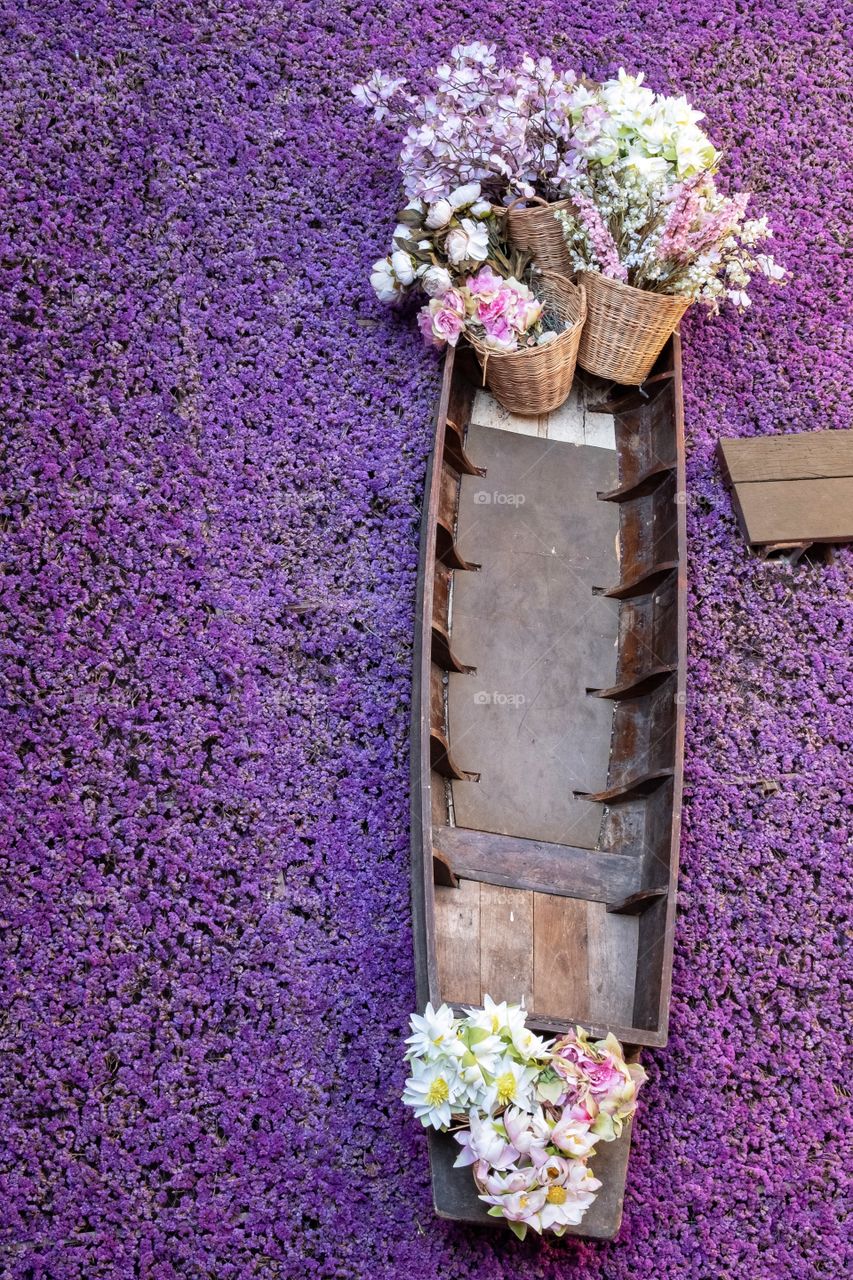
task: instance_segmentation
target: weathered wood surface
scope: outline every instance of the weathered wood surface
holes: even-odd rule
[[[567,1006],[577,1011],[577,1019],[586,1021],[590,1015],[588,960],[587,903],[575,899],[553,895],[536,894],[535,910],[533,1008],[544,1013],[556,1013]]]
[[[756,547],[782,546],[793,547],[817,543],[847,542],[853,540],[853,431],[827,430],[741,440],[720,440],[718,450],[722,472],[732,489],[733,505],[746,540]]]
[[[472,427],[466,443],[471,457],[487,466],[487,478],[463,478],[456,535],[461,555],[482,565],[477,573],[455,574],[452,639],[458,657],[477,666],[476,675],[450,674],[448,720],[453,754],[460,768],[481,773],[479,784],[453,792],[458,826],[593,848],[601,814],[572,796],[573,789],[594,789],[607,770],[612,708],[587,695],[586,686],[614,683],[619,610],[591,592],[594,584],[619,577],[616,544],[619,516],[615,506],[596,501],[596,490],[609,487],[615,478],[615,453],[602,449],[566,444],[485,427]]]
[[[537,1025],[552,1031],[566,1030],[580,1020],[603,1035],[611,1029],[624,1041],[632,1034],[638,959],[639,922],[636,915],[609,913],[606,903],[520,889],[510,889],[463,878],[456,889],[437,884],[434,889],[439,983],[442,999],[457,1006],[482,1004],[486,993],[498,1001],[518,1002],[522,997]],[[572,1008],[571,1020],[559,1015],[567,1004]]]
[[[435,886],[435,908],[438,968],[442,987],[454,1003],[479,1005],[482,997],[480,954],[480,885],[473,881],[461,881],[456,888]]]
[[[806,542],[844,542],[853,540],[853,477],[828,479],[763,482],[736,485],[734,493],[742,524],[748,541],[755,544]]]
[[[639,887],[641,869],[638,857],[499,835],[490,832],[472,831],[462,827],[436,826],[433,833],[434,848],[441,852],[456,876],[470,880],[485,880],[490,883],[600,902],[617,902],[635,893]]]
[[[505,999],[533,1007],[534,957],[534,893],[527,891],[509,889],[496,885],[480,884],[480,957],[482,994],[503,990],[509,994],[495,999]]]
[[[779,481],[799,479],[816,479],[853,476],[853,430],[817,430],[799,433],[739,439],[721,439],[718,450],[724,476],[732,484]]]

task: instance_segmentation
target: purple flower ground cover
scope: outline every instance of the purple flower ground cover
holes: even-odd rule
[[[450,7],[351,0],[0,1],[2,156],[2,588],[0,1124],[0,1275],[16,1280],[296,1277],[442,1280],[837,1277],[852,1265],[841,1226],[841,1170],[850,1157],[849,1075],[843,1041],[851,695],[851,554],[828,567],[769,565],[748,556],[712,455],[717,437],[852,425],[845,348],[850,306],[850,55],[841,8],[771,0],[647,0]],[[419,501],[439,370],[408,322],[379,307],[368,291],[368,266],[386,247],[396,205],[393,146],[351,102],[346,88],[375,64],[432,66],[455,39],[475,36],[551,54],[597,76],[626,65],[705,110],[734,184],[754,188],[795,281],[783,292],[761,288],[745,318],[690,316],[684,326],[689,450],[690,622],[687,793],[670,1047],[645,1056],[651,1078],[636,1131],[623,1231],[617,1243],[529,1242],[432,1218],[424,1137],[400,1105],[400,1042],[414,998],[408,894],[407,731]]]

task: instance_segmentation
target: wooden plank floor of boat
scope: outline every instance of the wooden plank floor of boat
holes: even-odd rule
[[[614,448],[523,434],[482,424],[475,408],[467,442],[470,456],[488,475],[462,477],[456,542],[464,558],[481,566],[478,572],[454,574],[452,625],[454,651],[462,662],[476,665],[475,673],[448,675],[448,720],[456,762],[480,779],[452,783],[453,829],[436,828],[437,840],[455,841],[454,864],[466,863],[459,845],[467,830],[575,848],[570,874],[581,884],[580,860],[587,850],[588,898],[462,878],[456,889],[435,888],[439,972],[443,997],[456,1002],[480,1003],[484,994],[525,1003],[534,1015],[555,1016],[569,1004],[576,1016],[598,1024],[631,1025],[635,992],[638,917],[608,913],[606,902],[630,893],[635,860],[597,850],[603,807],[573,794],[598,791],[607,775],[612,721],[612,703],[588,696],[587,689],[611,687],[615,679],[618,610],[592,588],[619,580],[617,552],[618,509],[595,498],[617,484]],[[492,880],[497,850],[492,847],[479,850]],[[610,444],[600,425],[596,441]]]

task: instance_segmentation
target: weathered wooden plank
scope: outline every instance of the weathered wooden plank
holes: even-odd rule
[[[534,899],[534,962],[533,1009],[535,1013],[584,1020],[589,1017],[587,902],[545,894],[535,894]]]
[[[627,854],[616,854],[456,827],[438,826],[433,831],[434,848],[445,858],[458,876],[506,886],[600,902],[622,901],[640,889],[640,859]]]
[[[479,1004],[481,996],[480,973],[480,888],[477,882],[461,880],[457,887],[435,886],[436,943],[439,983],[442,1000],[451,1003]]]
[[[638,935],[639,923],[636,917],[608,915],[605,905],[598,903],[587,903],[588,964],[590,989],[590,1021],[596,1024],[615,1025],[630,1025],[632,1021],[636,980]]]
[[[488,994],[497,1001],[507,1000],[517,1004],[522,1000],[530,1008],[533,988],[533,894],[527,891],[480,884],[480,978],[482,995]]]
[[[853,431],[819,430],[792,434],[741,439],[724,439],[719,442],[718,451],[724,476],[732,484],[812,478],[853,477]]]
[[[476,677],[451,674],[448,689],[451,745],[463,767],[481,771],[480,785],[454,790],[457,825],[525,838],[592,847],[598,834],[599,814],[572,798],[573,787],[597,788],[608,767],[612,709],[585,695],[586,684],[614,684],[618,615],[611,604],[591,597],[592,585],[619,577],[614,543],[619,522],[617,509],[596,501],[595,490],[613,484],[616,456],[603,450],[522,436],[489,427],[471,427],[471,455],[488,466],[488,482],[463,478],[458,519],[459,553],[483,565],[479,573],[455,575],[451,640],[458,659],[477,666]]]
[[[748,541],[757,544],[810,541],[853,541],[853,477],[838,478],[756,482],[736,484],[733,490],[734,501]]]

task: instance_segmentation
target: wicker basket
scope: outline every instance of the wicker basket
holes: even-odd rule
[[[598,376],[626,385],[639,385],[649,374],[659,354],[690,304],[690,299],[642,290],[596,273],[582,272],[578,277],[585,287],[588,301],[588,314],[579,345],[578,363],[582,368]]]
[[[539,197],[533,196],[530,201],[535,207],[525,208],[516,207],[523,198],[518,198],[505,208],[496,209],[498,213],[506,218],[506,237],[512,247],[529,251],[538,267],[545,271],[552,271],[568,275],[572,275],[573,267],[561,226],[555,216],[555,212],[571,207],[568,199],[555,203],[548,203]]]
[[[586,297],[584,288],[553,272],[543,272],[537,284],[536,294],[543,300],[545,310],[558,315],[567,326],[552,342],[542,346],[524,348],[511,352],[497,352],[485,346],[478,340],[468,337],[483,372],[483,381],[506,410],[519,415],[540,415],[551,411],[561,405],[569,395],[573,380],[579,344],[586,314]]]

